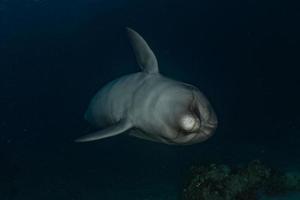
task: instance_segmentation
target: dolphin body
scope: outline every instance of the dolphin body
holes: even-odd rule
[[[138,33],[131,29],[127,28],[128,35],[132,46],[135,53],[138,64],[141,68],[141,72],[123,76],[109,83],[97,92],[93,98],[85,114],[85,119],[100,129],[100,130],[77,139],[76,142],[86,142],[93,141],[118,135],[126,132],[130,135],[151,141],[177,145],[188,145],[201,142],[209,138],[214,132],[217,126],[217,118],[213,109],[205,96],[194,86],[168,78],[160,74],[156,57],[146,42]]]

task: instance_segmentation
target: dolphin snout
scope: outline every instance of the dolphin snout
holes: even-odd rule
[[[207,123],[202,127],[206,128],[211,129],[216,129],[218,124],[216,123],[209,123],[211,122]]]
[[[202,129],[202,134],[206,136],[206,137],[210,137],[214,134],[216,129],[218,125],[218,121],[216,116],[215,113],[211,113],[210,117],[206,122],[202,124],[201,131]]]
[[[210,116],[208,120],[208,124],[212,125],[213,126],[217,126],[218,122],[218,120],[216,114],[212,108],[211,107]]]
[[[208,136],[208,135],[212,135],[215,131],[217,127],[217,124],[208,123],[204,124],[201,128],[202,129],[204,134]]]

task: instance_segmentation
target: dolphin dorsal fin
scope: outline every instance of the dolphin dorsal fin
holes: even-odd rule
[[[135,54],[138,64],[141,68],[143,72],[150,73],[157,73],[159,72],[157,59],[156,58],[153,52],[146,42],[137,32],[130,28],[127,28],[128,35]]]

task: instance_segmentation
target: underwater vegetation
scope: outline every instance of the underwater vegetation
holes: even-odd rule
[[[269,167],[257,160],[251,162],[247,165],[242,167],[231,167],[224,165],[211,164],[206,166],[192,166],[187,174],[184,186],[182,197],[183,200],[258,200],[263,195],[273,197],[286,194],[290,192],[300,192],[300,173],[296,172],[282,172]]]

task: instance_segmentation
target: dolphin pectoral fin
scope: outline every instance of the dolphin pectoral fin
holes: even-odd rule
[[[138,64],[141,68],[143,72],[150,73],[157,73],[159,72],[158,63],[156,58],[153,52],[144,39],[135,31],[129,28],[127,28],[128,35],[137,60]]]
[[[135,129],[131,129],[133,130],[130,130],[129,135],[137,138],[150,141],[155,142],[160,142],[160,141],[156,139],[145,134],[139,130]]]
[[[89,142],[106,138],[118,135],[128,130],[132,127],[131,123],[130,123],[126,120],[122,120],[117,123],[105,129],[101,130],[95,132],[81,137],[75,140],[75,142]]]

